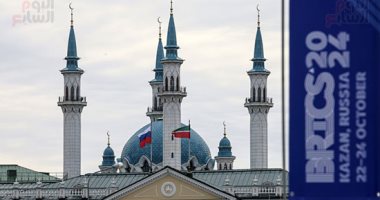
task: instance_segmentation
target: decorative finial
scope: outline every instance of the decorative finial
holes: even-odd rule
[[[107,131],[108,141],[107,145],[110,146],[110,136],[109,131]]]
[[[161,31],[161,27],[162,21],[161,23],[160,18],[159,16],[157,20],[159,24],[159,37],[161,40],[161,34],[162,36]]]
[[[257,24],[258,22],[258,27],[260,27],[260,12],[259,5],[258,3],[256,8],[258,13],[258,21]]]
[[[171,0],[170,3],[171,4],[170,13],[173,14],[173,1]]]
[[[226,137],[226,125],[225,121],[223,121],[224,131],[224,137]]]
[[[73,12],[74,8],[72,8],[71,4],[72,6],[72,1],[69,5],[69,9],[71,10],[71,26],[73,26]]]

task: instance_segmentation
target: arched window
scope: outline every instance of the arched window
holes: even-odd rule
[[[263,99],[264,97],[263,101],[266,102],[266,88],[264,88],[263,91]]]
[[[261,89],[259,86],[258,91],[258,102],[261,102],[262,101],[261,96]]]
[[[171,156],[171,158],[174,158],[174,153],[172,151]]]
[[[177,77],[176,82],[176,90],[179,91],[180,90],[179,86],[180,88],[179,77]]]
[[[80,100],[80,88],[78,85],[76,93],[76,100]]]
[[[69,90],[67,85],[65,88],[65,100],[68,101],[69,99]]]
[[[70,99],[71,101],[75,100],[74,95],[75,97],[75,91],[74,86],[71,87],[70,96],[71,94]]]
[[[166,76],[165,81],[165,91],[168,91],[168,78]]]
[[[220,162],[219,166],[219,170],[223,169],[222,168],[222,164]]]
[[[225,162],[224,166],[224,170],[225,170],[229,169],[227,168],[227,164]]]
[[[229,169],[232,170],[232,164],[229,164]]]
[[[256,100],[256,92],[255,87],[253,87],[252,96],[252,101],[255,102]]]
[[[175,77],[171,76],[170,81],[170,91],[174,91],[174,78]]]
[[[191,160],[188,168],[189,171],[194,171],[196,168],[193,162],[195,161]]]
[[[148,162],[149,161],[145,160],[143,166],[142,167],[142,171],[145,172],[149,172],[150,171],[150,167]]]
[[[154,100],[153,105],[153,110],[156,110],[157,108],[157,98],[155,97],[152,99]]]

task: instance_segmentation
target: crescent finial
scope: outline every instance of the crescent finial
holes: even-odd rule
[[[258,21],[257,24],[258,22],[258,27],[260,27],[260,12],[259,5],[258,3],[256,7],[258,14]]]
[[[110,136],[109,131],[107,131],[108,141],[107,145],[108,144],[109,147],[110,143]]]
[[[226,138],[226,125],[225,121],[223,121],[224,131],[224,135]]]
[[[72,2],[70,2],[69,7],[69,8],[71,11],[71,26],[73,26],[73,12],[74,8],[72,6]]]
[[[161,40],[161,24],[162,22],[160,20],[161,17],[159,17],[158,16],[157,21],[159,24],[159,37]]]

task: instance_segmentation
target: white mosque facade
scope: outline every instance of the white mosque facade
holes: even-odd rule
[[[153,80],[149,81],[152,91],[152,103],[145,114],[152,120],[132,135],[125,145],[120,156],[116,157],[109,141],[104,151],[99,173],[81,175],[80,169],[81,139],[81,115],[83,108],[87,105],[86,98],[81,96],[81,75],[85,72],[79,67],[73,21],[71,18],[71,23],[66,60],[67,64],[61,71],[64,78],[64,96],[59,98],[58,106],[62,108],[64,124],[64,179],[58,180],[46,181],[46,177],[37,181],[15,180],[10,184],[0,178],[0,198],[5,199],[174,199],[245,199],[280,198],[283,194],[282,169],[268,169],[267,113],[273,105],[272,100],[267,97],[267,78],[270,73],[265,67],[264,49],[259,20],[256,36],[252,69],[247,72],[251,82],[249,96],[244,102],[250,116],[250,169],[242,170],[234,169],[233,164],[235,157],[232,153],[232,146],[224,129],[224,137],[220,140],[218,155],[213,158],[207,144],[202,138],[201,134],[192,129],[190,131],[190,139],[174,138],[172,132],[176,129],[186,125],[181,122],[181,102],[188,95],[181,81],[181,64],[185,61],[179,56],[173,10],[171,4],[169,23],[165,48],[161,36],[161,23],[157,49]],[[153,142],[140,149],[139,135],[150,127]]]

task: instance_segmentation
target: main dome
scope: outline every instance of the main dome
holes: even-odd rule
[[[151,125],[147,124],[136,132],[132,136],[127,142],[124,147],[121,156],[121,160],[127,160],[130,164],[135,165],[138,163],[142,156],[150,158],[150,144],[146,145],[144,148],[140,148],[138,134],[139,134]],[[190,151],[191,157],[195,157],[200,165],[205,165],[212,159],[211,156],[210,151],[208,146],[199,134],[192,129],[191,128]],[[153,155],[152,159],[154,164],[158,165],[162,163],[163,159],[162,152],[163,154],[163,142],[162,144],[163,136],[163,120],[159,120],[152,123],[152,147]],[[181,139],[181,164],[187,163],[189,158],[188,145],[188,139]]]

